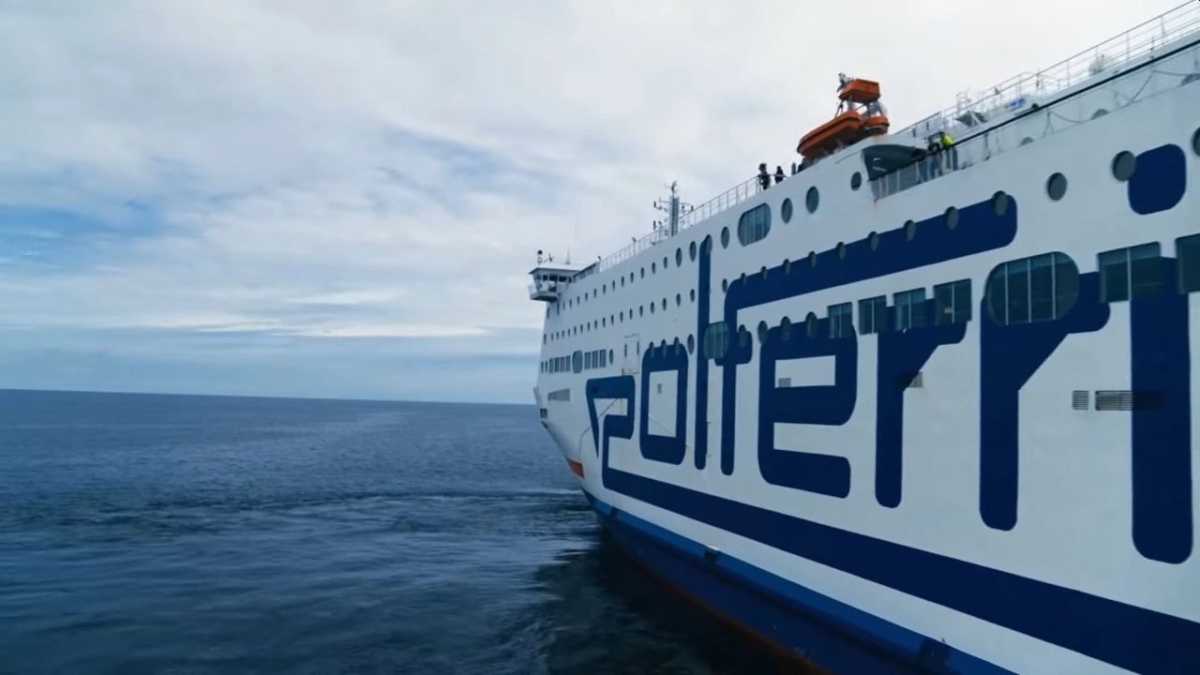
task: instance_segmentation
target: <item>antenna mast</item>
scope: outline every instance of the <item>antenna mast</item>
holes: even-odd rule
[[[668,214],[667,226],[670,237],[679,232],[680,217],[683,212],[684,208],[690,208],[690,205],[681,202],[678,192],[678,181],[673,181],[669,186],[670,194],[669,199],[665,200],[661,199],[655,201],[653,205],[656,209],[664,212]]]

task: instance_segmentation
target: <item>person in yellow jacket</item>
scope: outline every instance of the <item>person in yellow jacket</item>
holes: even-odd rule
[[[945,153],[945,162],[949,170],[953,171],[958,169],[958,159],[957,150],[954,146],[954,140],[952,136],[945,132],[941,132],[940,137],[941,150]]]

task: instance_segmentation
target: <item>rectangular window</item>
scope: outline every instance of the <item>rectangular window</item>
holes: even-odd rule
[[[584,355],[584,369],[588,370],[592,369],[593,365],[593,352],[586,352]]]
[[[1009,323],[1028,323],[1030,319],[1030,301],[1029,278],[1030,258],[1012,262],[1007,264],[1007,314]]]
[[[894,294],[894,302],[896,310],[895,317],[896,330],[905,330],[925,326],[925,290],[922,288]]]
[[[1052,259],[1048,256],[1042,255],[1030,259],[1030,313],[1032,321],[1039,321],[1050,320],[1054,318],[1054,291]]]
[[[1117,302],[1155,295],[1161,291],[1163,273],[1160,247],[1159,243],[1149,243],[1133,247],[1100,253],[1097,258],[1101,285],[1101,301],[1106,302]]]
[[[828,307],[829,317],[830,337],[837,338],[849,337],[853,335],[853,320],[852,303],[847,302]]]
[[[859,328],[861,334],[881,333],[887,330],[887,300],[883,295],[859,301]]]
[[[1176,252],[1179,280],[1179,290],[1183,293],[1189,293],[1200,290],[1200,234],[1176,239]]]
[[[962,280],[934,286],[935,312],[935,325],[942,325],[969,322],[972,317],[971,280]]]
[[[706,329],[703,342],[704,350],[704,357],[708,359],[716,359],[724,356],[729,348],[729,333],[727,325],[723,322],[717,322],[709,325]]]

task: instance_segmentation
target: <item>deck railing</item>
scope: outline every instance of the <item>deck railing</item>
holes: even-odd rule
[[[739,204],[764,191],[758,175],[738,184],[701,205],[690,208],[680,214],[678,221],[678,232],[689,228]],[[661,242],[670,239],[673,235],[667,226],[661,226],[613,254],[600,260],[598,266],[599,270],[604,270],[625,261]]]
[[[975,114],[987,117],[999,111],[1022,106],[1024,97],[1043,97],[1066,89],[1103,72],[1109,72],[1127,63],[1153,53],[1164,46],[1200,28],[1200,2],[1190,1],[1129,30],[1055,64],[1035,72],[1025,72],[979,92],[968,91],[960,93],[956,104],[892,134],[898,137],[907,136],[922,141],[932,134],[960,124],[959,119]]]

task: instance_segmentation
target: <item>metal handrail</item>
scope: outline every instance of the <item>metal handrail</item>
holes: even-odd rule
[[[1200,29],[1200,3],[1190,1],[1092,47],[1041,70],[1021,73],[985,90],[986,94],[961,92],[958,103],[891,134],[895,136],[910,136],[924,138],[916,132],[920,129],[942,130],[954,125],[957,118],[971,112],[987,115],[1027,96],[1044,96],[1072,87],[1102,72],[1107,71],[1147,55],[1185,35]]]
[[[760,182],[760,177],[757,175],[740,183],[698,206],[690,208],[680,215],[678,221],[678,231],[690,228],[761,193],[764,189]],[[615,253],[601,259],[598,264],[598,271],[608,269],[630,258],[662,241],[669,239],[674,236],[665,226],[659,228],[626,246]]]

